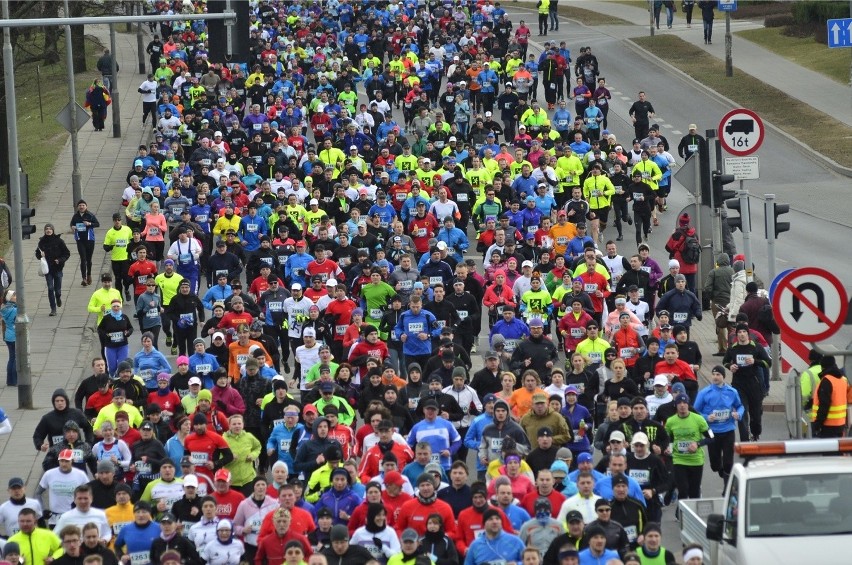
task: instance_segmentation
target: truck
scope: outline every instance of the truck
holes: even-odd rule
[[[748,135],[754,132],[755,124],[754,119],[732,119],[726,124],[725,133],[732,135],[736,133],[740,133]]]
[[[735,452],[742,458],[734,466],[722,497],[682,500],[678,502],[682,542],[686,545],[695,543],[702,546],[707,565],[738,565],[764,563],[783,564],[819,563],[823,565],[852,563],[852,558],[847,552],[852,545],[852,448],[852,438],[736,443]]]

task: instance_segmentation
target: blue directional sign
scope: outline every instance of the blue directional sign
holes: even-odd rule
[[[718,5],[718,10],[724,12],[733,12],[737,10],[737,0],[719,0]]]
[[[828,19],[827,26],[828,48],[845,48],[852,47],[852,18],[846,18],[842,19]]]

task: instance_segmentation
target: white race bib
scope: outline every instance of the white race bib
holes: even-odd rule
[[[641,469],[632,469],[628,471],[628,475],[636,481],[640,486],[647,484],[650,480],[650,471]]]
[[[438,276],[432,276],[434,277],[429,277],[429,282],[430,286],[434,286],[438,284],[442,284],[444,282],[443,281],[442,277]]]
[[[113,343],[119,343],[123,341],[124,341],[124,333],[122,332],[111,332],[109,335],[110,341]]]
[[[730,418],[731,414],[731,410],[727,409],[719,409],[711,411],[711,415],[714,416],[714,421],[718,422],[722,422],[726,421]]]
[[[584,337],[585,335],[583,328],[577,327],[570,329],[570,334],[571,338],[578,339]]]
[[[196,365],[196,372],[202,374],[206,374],[211,372],[212,370],[212,364],[198,364],[200,365]]]
[[[203,466],[209,459],[209,454],[202,452],[190,452],[190,460],[193,465],[199,466]]]
[[[595,283],[585,283],[583,287],[584,291],[588,293],[593,293],[597,291],[599,286]]]
[[[469,315],[467,310],[459,310],[458,313],[460,320],[464,321],[468,316]]]
[[[369,311],[369,317],[373,319],[380,319],[382,316],[382,310],[378,308],[371,308]]]
[[[413,322],[408,324],[408,332],[406,333],[413,334],[418,334],[424,332],[424,324],[421,322]]]
[[[687,321],[688,317],[688,313],[682,312],[674,312],[672,318],[675,323],[681,323]]]

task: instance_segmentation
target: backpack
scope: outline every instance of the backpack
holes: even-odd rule
[[[701,247],[697,238],[693,236],[685,236],[685,241],[681,251],[681,255],[685,263],[690,264],[699,264],[701,253]]]

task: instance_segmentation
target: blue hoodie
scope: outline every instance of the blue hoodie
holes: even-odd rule
[[[732,407],[738,414],[741,420],[745,411],[738,391],[726,382],[721,385],[711,384],[699,391],[693,407],[707,420],[711,431],[715,434],[730,432],[737,428],[736,420],[732,417]],[[707,417],[713,413],[717,417],[711,422]]]
[[[429,355],[432,353],[432,343],[431,339],[423,340],[419,339],[416,335],[422,332],[429,334],[431,338],[440,338],[441,328],[437,327],[435,314],[423,308],[420,313],[415,315],[411,310],[404,311],[399,317],[396,325],[394,329],[394,335],[396,339],[400,339],[401,334],[407,334],[407,338],[403,346],[403,354],[412,356]]]

